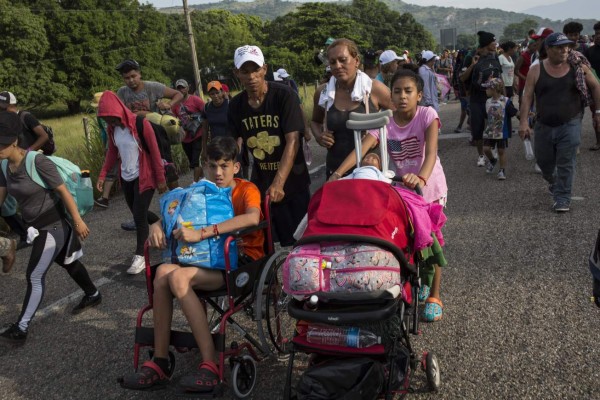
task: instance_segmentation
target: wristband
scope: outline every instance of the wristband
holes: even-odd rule
[[[339,178],[343,177],[342,176],[339,172],[335,171],[331,174],[337,176]]]
[[[424,186],[428,185],[427,184],[427,180],[423,177],[419,175],[417,175],[418,178],[424,182]]]
[[[213,226],[213,230],[214,236],[218,237],[219,236],[219,232],[218,229],[217,224],[214,224]]]
[[[204,228],[201,228],[201,236],[200,241],[204,240],[204,235],[206,232]]]
[[[596,114],[600,114],[600,109],[596,109],[598,110],[595,110],[595,114],[598,115]]]

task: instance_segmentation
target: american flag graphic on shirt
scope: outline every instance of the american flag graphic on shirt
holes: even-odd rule
[[[399,140],[388,140],[388,151],[392,159],[396,162],[401,162],[407,159],[410,159],[420,157],[422,149],[416,137],[412,137],[401,141]]]

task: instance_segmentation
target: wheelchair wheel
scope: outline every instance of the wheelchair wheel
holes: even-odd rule
[[[232,389],[237,399],[242,399],[248,397],[251,393],[256,383],[257,375],[257,370],[256,363],[252,357],[248,355],[244,355],[239,361],[235,361],[232,370]]]
[[[287,306],[291,297],[283,291],[282,266],[289,252],[288,250],[280,250],[272,255],[265,265],[257,288],[256,303],[256,310],[259,315],[258,322],[258,329],[259,337],[263,346],[263,351],[268,354],[276,354],[282,359],[287,358],[288,351],[287,344],[293,336],[295,327],[295,321],[287,313]]]

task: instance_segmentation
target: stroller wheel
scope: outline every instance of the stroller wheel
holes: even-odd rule
[[[427,380],[429,390],[436,393],[440,386],[441,382],[440,370],[439,365],[437,358],[433,353],[429,352],[425,359],[425,369]]]
[[[241,399],[248,397],[251,393],[256,383],[257,373],[256,362],[251,356],[245,355],[239,360],[235,362],[232,371],[232,388],[236,398]]]

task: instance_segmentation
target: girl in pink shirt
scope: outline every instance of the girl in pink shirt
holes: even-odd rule
[[[441,125],[437,112],[432,108],[417,105],[423,96],[423,81],[419,75],[408,69],[400,69],[393,76],[391,82],[391,99],[396,109],[393,114],[393,118],[387,126],[387,147],[391,165],[397,176],[401,176],[405,187],[414,188],[417,184],[421,187],[426,201],[445,205],[447,197],[447,187],[444,172],[437,154],[438,146],[438,136]],[[431,287],[423,285],[419,294],[420,300],[425,300],[424,320],[431,322],[441,320],[443,312],[443,306],[440,297],[441,268],[436,265]],[[372,148],[377,145],[379,138],[379,131],[371,131],[363,138],[362,145],[363,156]],[[350,154],[332,176],[343,176],[345,172],[354,166],[354,154]]]

